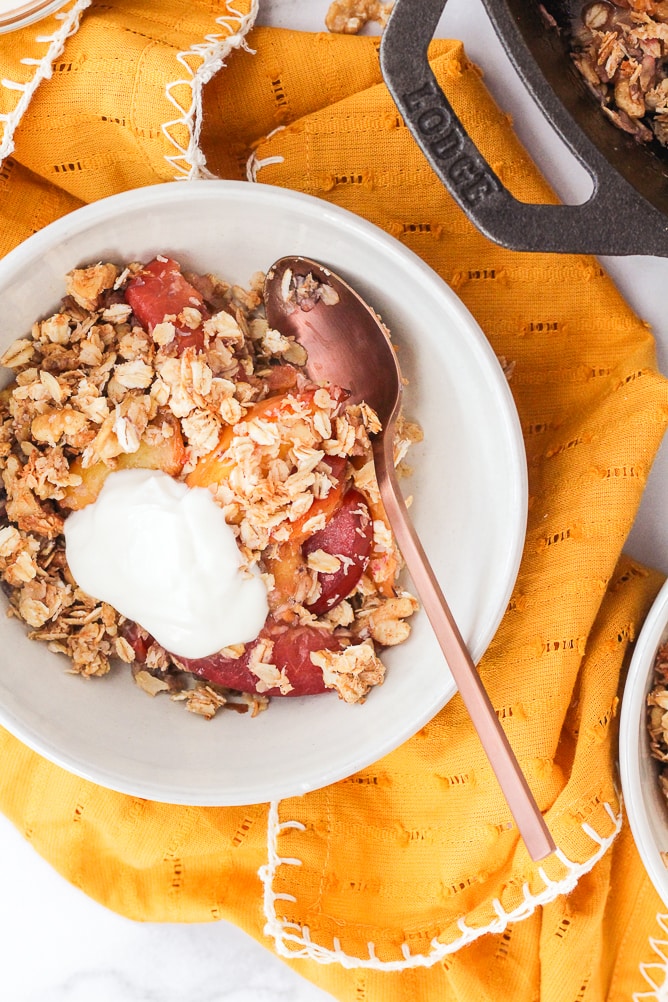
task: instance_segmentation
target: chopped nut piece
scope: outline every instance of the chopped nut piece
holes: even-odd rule
[[[350,646],[339,652],[325,650],[311,654],[311,661],[322,669],[324,682],[327,687],[336,689],[341,699],[347,702],[362,702],[372,686],[381,684],[384,679],[385,670],[384,666],[375,653],[372,641],[366,641],[361,644]]]
[[[405,620],[409,618],[417,611],[418,605],[416,599],[408,593],[403,593],[397,596],[389,598],[377,605],[369,602],[358,618],[358,630],[363,629],[378,643],[383,646],[393,646],[405,641],[410,633],[410,626]]]
[[[42,322],[39,327],[40,338],[45,339],[53,343],[64,345],[70,341],[71,332],[70,319],[65,314],[57,314],[52,317]]]
[[[192,307],[185,307],[179,315],[179,319],[183,326],[191,330],[196,330],[202,322],[202,315],[200,311]]]
[[[49,409],[35,417],[31,425],[31,434],[36,441],[57,445],[61,438],[69,439],[75,436],[86,426],[87,422],[85,415],[69,407],[58,410]]]
[[[104,291],[112,289],[118,274],[117,268],[112,264],[98,264],[87,268],[74,270],[68,273],[66,287],[68,292],[83,309],[94,310],[98,307],[101,295]]]

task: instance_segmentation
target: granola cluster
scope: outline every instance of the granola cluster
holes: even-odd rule
[[[102,263],[70,272],[59,312],[35,323],[30,336],[15,341],[0,360],[11,372],[10,382],[0,393],[0,470],[4,487],[0,525],[0,576],[9,599],[9,612],[29,625],[29,635],[68,657],[71,671],[88,677],[107,674],[115,658],[132,665],[135,682],[152,695],[164,691],[207,718],[224,705],[256,713],[268,703],[262,693],[278,685],[282,694],[292,688],[273,663],[271,637],[254,647],[249,666],[258,680],[255,693],[241,693],[194,677],[185,665],[109,605],[84,593],[69,573],[62,527],[70,511],[94,500],[107,473],[131,466],[161,468],[184,480],[202,475],[209,462],[216,476],[206,483],[234,531],[247,564],[258,564],[267,585],[273,617],[293,627],[313,625],[344,637],[343,648],[313,653],[311,661],[321,667],[326,685],[348,701],[361,701],[385,673],[376,649],[403,642],[411,630],[407,621],[417,607],[415,599],[395,586],[402,559],[383,516],[368,436],[379,429],[375,413],[365,405],[347,406],[342,391],[310,383],[302,369],[307,357],[298,342],[267,326],[262,303],[263,274],[254,275],[247,290],[210,276],[186,275],[208,307],[188,306],[147,330],[139,324],[125,296],[126,287],[144,266]],[[274,587],[276,569],[296,522],[306,537],[327,524],[322,513],[308,517],[311,507],[335,489],[337,461],[368,501],[373,525],[372,556],[352,595],[321,615],[308,610],[318,598],[322,574],[340,570],[341,560],[334,554],[315,549],[302,564],[290,598]],[[398,463],[420,431],[404,421],[395,446]],[[201,332],[202,345],[182,347],[182,332]],[[236,659],[244,655],[244,644],[222,652]],[[273,400],[280,397],[290,404],[272,409]]]
[[[356,34],[369,22],[376,22],[384,29],[394,4],[385,0],[332,0],[328,8],[325,18],[325,25],[331,33]]]
[[[659,646],[655,660],[653,675],[653,686],[647,698],[648,712],[648,727],[650,739],[650,752],[653,758],[663,763],[659,777],[660,785],[664,796],[668,799],[668,641]]]
[[[663,0],[599,0],[584,6],[581,23],[575,28],[573,39],[573,57],[575,64],[607,116],[616,126],[632,135],[641,144],[655,139],[663,146],[668,145],[668,76],[666,69],[668,54],[668,4]]]

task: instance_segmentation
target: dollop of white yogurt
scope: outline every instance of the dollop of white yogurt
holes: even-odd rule
[[[190,488],[159,471],[131,469],[112,472],[107,478],[96,501],[68,516],[64,527],[67,561],[78,586],[91,596],[109,604],[149,632],[165,649],[179,656],[191,658],[206,657],[227,646],[255,640],[268,614],[267,589],[256,568],[246,569],[233,532],[207,488]]]

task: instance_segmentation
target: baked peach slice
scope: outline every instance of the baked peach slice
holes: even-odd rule
[[[289,626],[274,620],[269,616],[257,640],[247,645],[243,654],[235,659],[222,652],[200,659],[177,658],[178,663],[188,671],[204,680],[225,687],[249,693],[260,692],[268,696],[293,696],[316,695],[328,691],[324,681],[322,669],[311,661],[311,654],[327,650],[336,652],[342,649],[343,634],[334,634],[318,626]],[[260,679],[250,669],[249,665],[255,648],[264,639],[271,640],[273,644],[271,659],[277,670],[286,677],[290,687],[287,691],[258,685]]]
[[[163,438],[157,443],[152,443],[142,440],[137,450],[132,453],[123,453],[116,458],[112,467],[101,461],[85,468],[79,456],[70,465],[70,472],[81,476],[81,485],[67,487],[65,495],[60,504],[72,510],[78,510],[90,504],[96,500],[106,479],[114,470],[131,469],[139,469],[158,470],[175,477],[181,473],[186,459],[186,450],[178,421],[172,419],[171,424],[173,432],[169,438]]]
[[[313,413],[315,409],[314,398],[317,389],[311,389],[299,392],[286,393],[268,397],[252,406],[238,424],[259,420],[274,422],[285,416]],[[195,468],[186,479],[188,486],[209,487],[223,482],[228,478],[235,462],[226,455],[235,435],[234,426],[229,425],[225,427],[214,449],[199,460]],[[330,393],[334,400],[344,399],[345,391],[331,388]],[[287,454],[291,445],[285,442],[281,450],[281,455]]]

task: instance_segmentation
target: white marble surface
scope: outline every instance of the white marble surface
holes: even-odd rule
[[[0,998],[11,1002],[245,1002],[322,1002],[329,998],[236,928],[223,923],[192,926],[135,924],[105,910],[65,882],[27,845],[8,822],[0,816],[0,857],[3,861],[3,880],[0,895]],[[588,192],[589,181],[570,155],[564,152],[515,77],[487,20],[480,0],[450,0],[437,33],[442,36],[463,38],[470,55],[483,67],[488,84],[500,104],[513,115],[522,140],[565,200],[578,201]],[[668,314],[664,308],[668,261],[633,258],[605,262],[630,302],[655,329],[663,371],[668,371]],[[629,552],[668,573],[668,533],[663,531],[661,499],[668,476],[668,450],[664,449],[655,465],[639,518],[629,540]],[[261,22],[307,30],[323,30],[327,0],[261,0]]]

